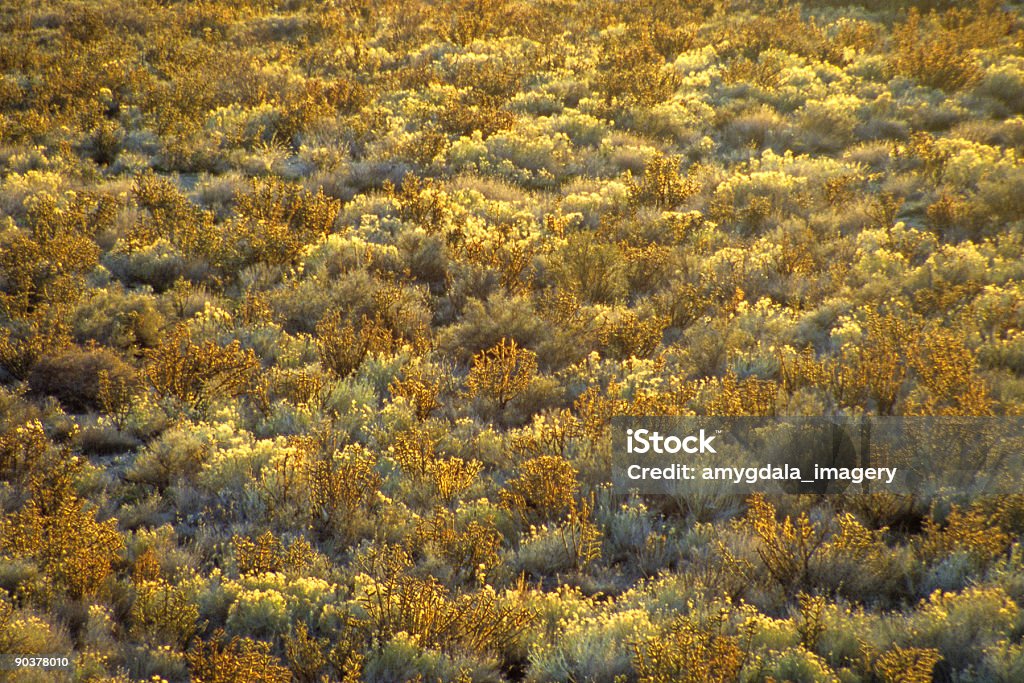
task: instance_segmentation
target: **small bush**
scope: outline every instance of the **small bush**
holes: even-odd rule
[[[29,386],[35,394],[45,396],[55,396],[66,410],[79,413],[100,408],[105,409],[113,407],[109,403],[110,394],[103,396],[102,382],[106,382],[108,387],[116,386],[130,393],[139,384],[137,373],[116,354],[106,349],[70,349],[63,353],[45,357],[34,366],[28,377]]]
[[[668,98],[675,88],[675,74],[666,68],[665,59],[656,49],[650,33],[646,31],[623,35],[609,31],[602,37],[600,60],[594,85],[603,96],[605,104],[609,106],[616,102],[627,105],[637,104],[649,106]]]
[[[176,587],[161,579],[141,581],[136,587],[137,594],[130,617],[134,632],[152,642],[170,644],[179,647],[186,647],[199,630],[199,607],[191,602],[180,587]]]
[[[79,463],[69,459],[49,470],[35,475],[28,484],[31,496],[22,509],[5,517],[0,523],[0,548],[16,557],[30,559],[42,568],[48,584],[43,590],[65,591],[74,598],[96,595],[102,590],[120,558],[124,544],[115,519],[100,521],[93,510],[72,491],[74,472]]]
[[[896,51],[893,65],[898,72],[915,79],[928,86],[953,91],[958,90],[977,80],[981,75],[980,67],[972,55],[964,48],[957,33],[936,25],[935,17],[930,17],[930,21],[923,20],[917,9],[913,7],[908,14],[906,21],[893,29],[896,42]]]
[[[552,265],[556,280],[566,290],[574,294],[581,302],[593,304],[611,304],[623,300],[628,292],[627,275],[624,260],[617,246],[600,242],[592,235],[581,233],[575,233],[569,236],[565,244],[560,248]]]
[[[474,355],[467,382],[468,394],[472,397],[481,397],[495,402],[500,409],[504,409],[509,402],[524,392],[535,379],[537,370],[536,355],[533,351],[519,347],[514,340],[503,339],[496,346]]]
[[[526,524],[532,524],[561,519],[570,509],[579,486],[576,480],[576,471],[570,463],[558,456],[540,456],[526,461],[520,467],[520,474],[509,482],[501,492],[502,503]]]
[[[270,654],[270,645],[247,638],[234,637],[228,641],[221,631],[215,633],[210,640],[201,642],[186,654],[192,679],[197,683],[230,683],[234,681],[245,680],[254,683],[288,683],[292,680],[290,671],[283,666],[278,658]]]
[[[340,378],[344,379],[356,370],[367,356],[390,352],[396,346],[390,330],[378,318],[370,319],[363,315],[358,324],[343,321],[343,315],[336,311],[325,316],[317,326],[317,349],[322,365]]]
[[[232,397],[240,395],[250,387],[261,365],[252,350],[243,350],[237,340],[223,347],[210,340],[200,344],[193,341],[191,332],[186,325],[178,325],[168,335],[160,346],[146,352],[145,377],[160,396],[174,398],[193,408],[204,406],[217,397]]]
[[[636,646],[634,665],[640,681],[644,683],[662,683],[718,681],[726,681],[739,679],[747,658],[738,637],[724,632],[724,621],[721,617],[706,624],[700,624],[689,618],[684,617],[676,620],[665,634],[650,636]]]

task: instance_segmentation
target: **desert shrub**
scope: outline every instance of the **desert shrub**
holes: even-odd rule
[[[1022,648],[1007,641],[1004,641],[985,649],[985,661],[982,669],[983,675],[990,676],[993,680],[1004,681],[1010,681],[1024,673],[1022,657]]]
[[[424,352],[430,345],[430,326],[431,314],[427,304],[428,292],[423,286],[403,286],[385,282],[372,294],[372,306],[370,310],[358,313],[368,315],[379,320],[389,331],[396,344],[408,344],[415,352]]]
[[[287,265],[295,262],[304,247],[327,235],[333,227],[340,205],[338,201],[327,197],[320,191],[314,194],[276,178],[253,181],[251,191],[239,195],[235,205],[236,218],[229,227],[233,239],[231,252],[220,258],[232,264],[238,263],[261,262]]]
[[[624,259],[616,245],[608,244],[595,240],[593,234],[575,233],[568,237],[566,242],[556,253],[552,266],[556,280],[562,287],[576,296],[581,302],[595,304],[610,304],[622,300],[628,292],[628,286]]]
[[[236,633],[248,633],[257,637],[272,638],[287,631],[290,616],[287,597],[274,588],[242,588],[238,589],[228,613],[227,624],[229,631]]]
[[[171,244],[187,257],[212,255],[217,247],[212,214],[198,208],[169,180],[148,172],[137,177],[132,188],[133,199],[148,215],[146,220],[140,217],[126,237],[126,245],[129,251],[143,248],[162,238]]]
[[[403,179],[400,187],[396,189],[394,184],[386,183],[384,187],[385,193],[398,210],[400,216],[405,220],[411,221],[414,225],[422,228],[428,234],[444,234],[453,228],[452,223],[455,217],[455,208],[450,195],[430,178],[422,178],[413,174],[407,174]]]
[[[417,527],[415,534],[416,542],[423,547],[425,551],[438,557],[454,570],[456,577],[462,580],[469,578],[482,578],[500,562],[500,551],[502,547],[502,535],[493,525],[471,520],[461,523],[456,514],[443,509],[437,509],[431,517],[422,521]]]
[[[45,396],[54,396],[67,411],[81,412],[109,407],[101,399],[101,378],[108,383],[108,388],[119,387],[129,391],[138,383],[136,371],[116,354],[106,349],[70,349],[61,354],[46,356],[36,363],[28,377],[29,385],[34,393]]]
[[[37,470],[46,465],[51,446],[43,425],[38,419],[23,421],[11,420],[0,433],[0,478],[13,484],[24,485]]]
[[[601,322],[596,332],[600,348],[605,356],[625,361],[630,358],[649,358],[662,342],[663,333],[668,321],[664,318],[653,316],[643,320],[630,309],[617,316],[611,316]]]
[[[831,683],[836,680],[835,675],[821,657],[800,646],[794,648],[790,648],[777,655],[766,669],[766,674],[773,677],[777,676],[783,680],[798,680],[819,683]]]
[[[794,133],[783,117],[770,107],[763,106],[758,109],[747,112],[738,113],[727,121],[721,129],[722,142],[727,148],[734,149],[753,147],[758,150],[769,148],[780,154],[789,147]]]
[[[213,444],[192,429],[192,424],[180,427],[168,429],[151,441],[141,450],[128,468],[126,475],[129,480],[147,483],[160,488],[166,487],[179,478],[188,480],[196,475],[213,450]]]
[[[293,633],[285,636],[283,640],[285,658],[292,673],[299,681],[317,681],[320,673],[328,663],[327,640],[310,635],[308,627],[302,622],[296,625]],[[351,653],[350,658],[353,654],[358,657],[359,653]]]
[[[367,356],[390,352],[395,348],[395,340],[390,331],[379,318],[369,319],[364,315],[357,324],[345,320],[339,310],[324,317],[317,326],[317,349],[321,364],[340,378],[345,378],[355,371]]]
[[[807,590],[813,587],[826,587],[856,599],[878,598],[894,590],[894,578],[898,573],[892,552],[881,539],[885,530],[868,530],[850,513],[838,515],[832,520],[814,521],[804,512],[794,519],[788,515],[780,521],[776,518],[775,507],[759,495],[748,499],[748,511],[740,526],[753,532],[756,543],[756,556],[767,577],[786,591]],[[738,564],[737,569],[744,571]]]
[[[535,415],[530,424],[510,434],[511,444],[518,453],[532,457],[548,454],[566,457],[574,440],[578,439],[583,434],[577,419],[567,408],[556,411],[549,411]]]
[[[64,304],[53,304],[40,302],[29,316],[6,326],[0,326],[0,368],[13,378],[24,379],[38,360],[49,354],[59,352],[69,346],[71,327],[68,317],[68,306]],[[70,294],[62,291],[61,296]]]
[[[770,577],[787,588],[808,588],[810,583],[811,560],[822,553],[827,540],[827,529],[812,522],[804,512],[794,521],[788,515],[781,522],[777,520],[775,507],[761,496],[752,496],[748,501],[748,510],[745,520],[760,542],[757,553]]]
[[[630,201],[635,204],[649,204],[665,210],[676,208],[700,189],[696,180],[689,176],[683,177],[679,171],[680,159],[656,155],[649,160],[640,181],[628,180],[629,196]]]
[[[30,649],[43,655],[59,656],[71,651],[69,644],[69,634],[58,625],[30,610],[16,610],[11,602],[5,597],[0,606],[0,650],[7,656]]]
[[[723,614],[703,624],[685,616],[677,619],[665,633],[652,635],[640,640],[636,646],[634,664],[639,680],[645,683],[667,683],[671,681],[684,681],[689,682],[734,680],[741,675],[748,656],[744,652],[740,638],[725,631],[725,615]]]
[[[752,378],[740,379],[731,371],[723,377],[699,381],[694,388],[697,404],[702,406],[707,415],[759,415],[766,416],[775,415],[778,396],[778,385],[775,381]]]
[[[644,576],[653,576],[670,565],[676,547],[669,540],[664,528],[648,508],[642,503],[630,501],[617,510],[612,510],[604,523],[605,535],[605,543],[604,556],[608,562],[624,562],[629,571],[635,571]]]
[[[1019,114],[1024,112],[1024,79],[1018,63],[988,68],[975,89],[975,93],[995,100],[1005,107],[1009,112]]]
[[[474,356],[466,382],[468,395],[493,401],[500,409],[504,409],[509,402],[524,392],[536,378],[537,366],[536,355],[533,351],[519,347],[514,340],[503,338],[497,345],[480,352]]]
[[[270,654],[270,645],[247,638],[234,637],[227,641],[223,632],[217,631],[210,640],[200,642],[187,653],[190,674],[197,683],[226,683],[230,681],[247,680],[257,683],[286,683],[291,680],[291,674],[287,668],[283,666],[278,658]]]
[[[924,523],[923,536],[918,539],[918,554],[926,562],[933,562],[955,553],[968,555],[978,566],[986,566],[1008,550],[1010,538],[998,523],[998,519],[988,514],[979,506],[975,505],[965,510],[956,505],[952,508],[941,526],[935,519],[926,519]]]
[[[885,315],[869,314],[866,323],[865,338],[858,348],[850,346],[841,368],[838,382],[840,395],[853,405],[871,400],[881,415],[892,414],[902,391],[907,369],[902,354],[909,341],[910,332],[903,320],[892,314]]]
[[[360,628],[365,629],[375,638],[386,639],[402,632],[419,639],[420,645],[448,650],[460,646],[481,654],[507,655],[514,651],[517,642],[534,618],[534,613],[511,595],[499,595],[490,587],[452,597],[436,579],[414,577],[403,572],[408,567],[409,557],[396,557],[398,564],[388,561],[378,567],[377,578],[364,573],[356,576],[355,601],[362,611]]]
[[[129,286],[145,285],[159,292],[163,292],[171,288],[189,269],[179,250],[166,240],[159,239],[134,249],[115,249],[103,255],[103,264],[123,284]]]
[[[618,31],[610,29],[601,38],[599,59],[594,86],[603,97],[605,104],[610,106],[615,102],[627,105],[639,104],[649,106],[665,99],[672,93],[676,85],[674,72],[665,68],[665,59],[657,50],[648,31]]]
[[[932,648],[903,648],[897,647],[882,654],[873,668],[883,681],[903,681],[910,683],[917,681],[925,682],[933,680],[936,665],[941,661],[941,656],[938,651]]]
[[[446,459],[436,460],[433,465],[431,473],[433,487],[436,491],[439,499],[446,504],[450,505],[474,485],[483,469],[483,463],[474,459],[467,460],[459,457],[451,457]]]
[[[170,644],[184,649],[200,630],[198,606],[191,602],[183,590],[161,579],[141,581],[135,585],[137,593],[130,617],[134,632],[151,642]]]
[[[511,480],[501,492],[502,503],[526,524],[556,520],[561,518],[572,508],[574,498],[578,490],[575,468],[566,460],[557,456],[544,455],[522,462],[519,475]]]
[[[191,331],[184,325],[177,325],[167,336],[158,348],[146,351],[145,377],[158,395],[176,399],[193,408],[201,407],[218,397],[237,396],[249,388],[260,366],[253,350],[243,350],[237,340],[223,347],[212,341],[197,343],[193,340]]]
[[[912,342],[912,348],[907,352],[909,365],[913,370],[918,383],[917,390],[907,398],[907,414],[986,415],[991,413],[991,404],[986,383],[976,373],[977,364],[974,353],[967,347],[961,334],[941,327],[929,327],[922,330]]]
[[[311,560],[313,551],[310,545],[302,538],[295,540],[286,547],[278,537],[268,530],[254,539],[244,536],[235,535],[232,539],[236,565],[241,574],[259,574],[269,572],[296,571],[302,570]]]
[[[145,293],[128,293],[109,288],[95,293],[92,297],[81,302],[74,313],[73,334],[79,343],[95,342],[101,345],[123,350],[153,347],[158,343],[162,329],[167,322],[152,301]]]
[[[441,381],[425,376],[418,366],[410,371],[406,371],[404,378],[393,380],[387,389],[393,397],[402,398],[413,406],[417,419],[423,421],[427,419],[433,411],[442,407],[439,395],[441,390]]]
[[[530,680],[545,681],[587,680],[611,682],[634,673],[631,643],[652,636],[654,629],[647,614],[641,610],[624,610],[600,613],[594,617],[578,616],[564,622],[554,639],[539,646],[531,653],[529,675]]]
[[[200,613],[216,624],[224,624],[229,633],[237,635],[245,634],[273,641],[291,632],[294,624],[303,623],[310,627],[323,619],[324,625],[343,626],[345,616],[329,606],[338,600],[337,585],[313,576],[300,576],[269,572],[260,574],[243,574],[236,580],[222,580],[217,573],[217,582],[208,582],[199,587],[196,599],[200,607]]]
[[[434,469],[438,455],[438,448],[442,438],[436,422],[432,421],[421,425],[415,423],[410,429],[404,430],[395,435],[393,442],[389,447],[389,452],[405,473],[419,484],[426,483]]]
[[[955,671],[961,671],[980,662],[986,647],[995,644],[1013,628],[1019,615],[1019,607],[999,588],[970,587],[959,593],[937,591],[920,603],[920,608],[909,616],[905,625],[908,630],[896,638],[896,645],[933,649],[938,651],[945,663]]]
[[[286,400],[296,405],[300,405],[319,402],[327,383],[327,378],[318,368],[306,366],[301,368],[291,369],[273,368],[269,378],[270,401],[278,398]]]
[[[47,288],[69,278],[73,281],[91,271],[98,262],[100,251],[94,240],[96,233],[108,225],[116,212],[115,203],[109,198],[97,199],[86,193],[70,192],[60,198],[47,192],[41,192],[25,200],[27,232],[15,229],[12,223],[2,234],[3,254],[0,260],[5,308],[20,300],[20,308],[44,294]]]
[[[592,520],[593,500],[585,500],[580,503],[571,500],[564,522],[530,527],[529,534],[524,534],[515,561],[518,568],[538,577],[550,572],[564,572],[577,573],[584,572],[593,564],[601,559],[603,532]]]
[[[340,533],[345,537],[352,535],[356,512],[374,503],[382,480],[379,474],[375,471],[376,457],[365,448],[357,445],[349,445],[329,461],[320,460],[309,463],[306,475],[309,489],[309,516],[314,529],[318,534]]]
[[[798,148],[816,152],[834,153],[847,147],[854,140],[854,132],[858,122],[857,111],[861,103],[857,97],[832,96],[823,100],[809,99],[804,105],[799,115],[799,127]]]
[[[528,228],[519,221],[511,222],[504,221],[486,230],[476,230],[460,235],[453,250],[455,257],[463,263],[474,265],[496,274],[500,285],[506,292],[515,293],[528,290],[533,272],[533,262],[539,251],[536,242]]]
[[[896,43],[893,66],[899,72],[932,87],[951,90],[958,90],[980,78],[980,69],[973,56],[963,48],[957,33],[939,25],[934,15],[924,20],[916,9],[912,7],[905,22],[895,27],[893,33]]]
[[[65,592],[75,598],[97,595],[111,577],[124,545],[114,519],[100,521],[87,502],[78,497],[73,491],[75,471],[82,464],[68,456],[48,469],[33,476],[29,483],[30,498],[21,509],[6,516],[0,523],[0,547],[11,556],[30,559],[43,570],[46,584],[42,589],[45,597],[52,591]]]
[[[517,345],[526,349],[536,349],[548,334],[542,321],[535,311],[531,301],[524,297],[510,298],[501,294],[494,294],[485,301],[471,300],[467,304],[461,321],[448,328],[441,343],[443,347],[462,361],[470,361],[474,354],[499,344],[502,339],[513,340]]]
[[[440,237],[410,231],[402,234],[399,238],[397,246],[403,257],[406,271],[418,281],[427,284],[434,292],[443,291],[447,281],[449,265],[445,245]]]
[[[515,121],[515,115],[503,108],[502,98],[474,89],[466,89],[448,95],[442,104],[438,118],[443,131],[449,134],[464,136],[479,135],[481,139],[485,139],[500,131],[510,129]],[[442,143],[432,156],[428,157],[427,162],[443,152],[448,138],[441,136]]]

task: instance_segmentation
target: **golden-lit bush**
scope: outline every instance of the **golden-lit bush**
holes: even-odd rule
[[[570,510],[579,487],[576,477],[576,471],[571,464],[561,457],[544,455],[525,461],[520,467],[520,474],[508,483],[501,493],[502,503],[526,523],[534,523],[559,519]]]
[[[115,519],[100,521],[91,506],[75,494],[73,488],[77,461],[68,459],[52,464],[50,468],[32,476],[29,483],[30,498],[21,509],[6,516],[0,523],[0,549],[14,557],[27,559],[37,564],[44,574],[45,582],[41,589],[47,593],[51,591],[65,592],[73,597],[94,596],[102,591],[120,558],[124,544]]]
[[[963,553],[969,556],[980,565],[986,565],[1006,551],[1010,543],[1010,537],[1001,529],[996,520],[984,513],[980,508],[973,506],[966,511],[954,505],[942,526],[930,518],[924,521],[924,536],[920,539],[918,552],[925,561],[935,561],[956,553]]]
[[[636,204],[649,204],[662,209],[671,209],[679,206],[699,189],[696,180],[689,176],[682,176],[679,171],[680,159],[656,155],[648,162],[639,181],[629,180],[629,200]]]
[[[389,329],[378,318],[370,319],[364,315],[357,324],[346,321],[340,311],[335,311],[324,317],[317,326],[317,349],[322,365],[341,378],[345,378],[357,369],[367,356],[389,352],[395,347],[395,341]]]
[[[301,570],[311,559],[312,549],[304,539],[295,540],[286,547],[269,529],[255,539],[236,535],[231,539],[238,571],[243,574],[249,573],[258,574],[267,572],[294,571]]]
[[[935,667],[941,660],[941,655],[934,648],[901,648],[897,647],[883,654],[875,664],[875,670],[882,680],[888,682],[900,681],[905,683],[926,682],[933,680]]]
[[[136,583],[136,598],[132,607],[131,620],[133,629],[138,635],[151,641],[186,647],[200,629],[198,606],[191,602],[180,587],[176,587],[161,579],[140,581]]]
[[[191,331],[184,325],[178,325],[169,333],[160,346],[146,352],[145,377],[158,395],[176,399],[191,407],[200,407],[219,397],[235,397],[249,389],[260,367],[259,362],[253,350],[243,350],[237,340],[223,347],[212,341],[197,343],[193,340]]]
[[[424,520],[417,528],[418,541],[430,552],[436,553],[440,557],[462,577],[474,577],[484,575],[498,564],[500,560],[499,552],[502,546],[502,536],[496,528],[473,520],[461,524],[454,514],[443,509],[438,509],[431,518]]]
[[[441,386],[439,381],[422,376],[419,372],[408,373],[404,379],[396,379],[389,385],[388,389],[393,396],[402,398],[413,405],[417,418],[422,421],[427,419],[434,411],[442,407],[439,397]]]
[[[748,659],[739,636],[724,633],[724,614],[706,624],[695,623],[692,619],[684,617],[677,619],[665,633],[650,637],[636,646],[635,664],[639,679],[645,683],[696,682],[728,681],[738,679]]]
[[[924,20],[916,9],[912,7],[905,22],[894,28],[894,36],[896,43],[894,66],[899,73],[915,79],[928,86],[951,90],[963,88],[979,78],[981,73],[976,60],[964,47],[957,33],[940,26],[934,16]]]
[[[192,204],[178,189],[174,183],[151,173],[138,176],[132,188],[133,199],[148,214],[145,219],[141,218],[134,224],[126,237],[128,249],[139,249],[149,245],[158,239],[163,238],[176,247],[186,256],[212,256],[219,246],[213,223],[213,215]]]
[[[502,339],[498,344],[475,355],[466,382],[469,396],[483,398],[494,402],[500,409],[504,409],[509,402],[525,392],[536,378],[537,368],[536,354],[532,351],[518,346],[514,339]]]
[[[643,320],[630,311],[615,319],[603,321],[597,329],[597,338],[604,353],[611,358],[626,360],[630,358],[649,358],[661,343],[664,330],[667,325],[667,319],[656,316]]]
[[[42,423],[37,420],[22,422],[13,422],[5,427],[0,434],[0,479],[23,486],[37,470],[47,464],[47,459],[51,446]]]
[[[674,90],[675,84],[674,74],[665,68],[664,58],[657,50],[648,31],[613,33],[609,31],[602,39],[595,79],[595,87],[603,97],[606,105],[617,103],[627,105],[637,104],[649,106],[668,98]]]
[[[314,460],[307,465],[306,479],[308,488],[309,504],[308,514],[314,529],[323,535],[339,532],[345,535],[352,533],[354,518],[357,511],[373,503],[381,483],[381,478],[374,468],[376,457],[366,449],[357,445],[349,445],[328,460]]]
[[[270,653],[270,644],[246,638],[233,637],[228,641],[222,632],[216,632],[209,641],[201,641],[186,654],[192,679],[198,683],[226,683],[230,681],[247,680],[256,683],[285,683],[292,680],[291,674],[278,658]]]
[[[247,263],[256,262],[283,265],[293,264],[304,248],[331,231],[339,209],[339,201],[326,197],[321,190],[314,194],[275,178],[253,181],[250,191],[239,195],[235,205],[236,218],[227,229],[231,237],[231,250],[220,257],[220,261],[236,269]]]

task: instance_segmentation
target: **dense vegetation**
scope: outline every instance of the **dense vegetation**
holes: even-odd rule
[[[675,0],[5,0],[0,18],[0,653],[71,655],[76,681],[838,681],[1024,681],[1024,495],[976,501],[915,496],[638,498],[612,495],[606,473],[612,415],[1020,415],[1024,408],[1024,29],[1019,8],[992,0],[896,2]],[[24,671],[16,680],[51,680],[64,674]]]

